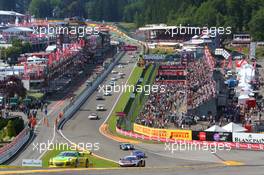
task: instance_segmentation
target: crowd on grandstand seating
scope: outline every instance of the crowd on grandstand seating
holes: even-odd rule
[[[189,109],[193,109],[197,107],[203,103],[209,100],[214,97],[215,97],[216,93],[216,84],[212,76],[213,72],[211,70],[207,65],[206,61],[203,59],[201,59],[194,62],[189,63],[188,68],[189,69],[187,78],[188,88],[188,95],[187,93],[188,99],[188,107]]]
[[[187,102],[185,102],[186,90],[186,86],[181,84],[176,84],[172,83],[162,84],[159,82],[154,83],[159,86],[164,85],[165,89],[165,93],[159,88],[158,92],[154,92],[150,94],[148,99],[143,109],[138,118],[138,122],[147,126],[153,127],[164,128],[165,128],[169,125],[167,124],[174,121],[176,116],[179,112],[179,108]]]
[[[195,108],[214,97],[216,93],[216,84],[212,76],[212,72],[207,63],[204,59],[200,59],[193,62],[189,63],[187,67],[188,71],[186,82],[185,84],[180,84],[176,82],[170,81],[156,81],[155,84],[165,86],[165,92],[161,92],[160,88],[158,92],[152,92],[149,96],[146,103],[138,117],[136,122],[150,127],[165,128],[169,127],[171,123],[178,127],[182,127],[186,122],[185,114],[180,110],[185,107],[191,109]]]

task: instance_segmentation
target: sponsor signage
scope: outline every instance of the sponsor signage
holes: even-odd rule
[[[165,59],[165,55],[157,54],[147,54],[149,55],[144,55],[144,60],[152,60],[156,61],[163,60]]]
[[[23,159],[22,162],[22,166],[26,166],[37,167],[42,167],[42,160],[34,159]]]
[[[134,132],[147,136],[152,137],[156,137],[162,139],[168,139],[185,140],[192,140],[192,131],[190,130],[172,130],[166,129],[152,128],[144,126],[138,124],[134,124]]]
[[[194,140],[205,141],[209,141],[226,142],[231,142],[232,140],[232,133],[228,132],[214,132],[198,131],[192,131],[192,139]]]
[[[124,45],[126,46],[123,46],[123,50],[126,51],[136,51],[137,50],[137,46],[128,45]]]
[[[262,144],[264,144],[264,134],[250,133],[233,133],[233,142],[246,143]]]

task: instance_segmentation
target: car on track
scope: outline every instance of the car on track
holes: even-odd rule
[[[64,151],[58,154],[58,155],[54,157],[49,160],[49,167],[73,167],[77,168],[78,167],[88,167],[89,165],[88,153],[75,151]]]
[[[135,146],[129,143],[123,143],[121,144],[120,145],[120,149],[123,150],[134,150],[135,148],[133,147]]]
[[[110,80],[109,85],[113,86],[117,83],[115,81],[111,81]]]
[[[110,96],[113,95],[109,92],[105,91],[104,94],[104,96]]]
[[[118,74],[120,78],[124,78],[125,74],[126,73],[119,72]]]
[[[95,113],[91,113],[88,117],[88,119],[93,120],[99,120],[99,116]]]
[[[132,166],[139,167],[145,167],[146,164],[144,159],[139,158],[135,156],[127,156],[125,157],[120,159],[118,163],[121,167],[134,167]]]
[[[133,150],[135,151],[132,151],[131,155],[134,156],[135,156],[142,159],[147,157],[145,153],[143,151],[137,150]]]
[[[106,110],[105,105],[101,104],[99,104],[96,106],[96,110],[99,111],[105,111]]]
[[[112,76],[111,81],[117,81],[118,79],[118,77],[113,77]]]
[[[125,67],[121,64],[120,64],[116,67],[120,68],[124,68]]]
[[[97,97],[96,95],[96,100],[105,100],[103,96],[99,95]]]
[[[111,73],[114,74],[118,74],[118,72],[114,70],[112,70]]]

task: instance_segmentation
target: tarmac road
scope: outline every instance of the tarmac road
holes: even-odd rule
[[[243,151],[239,150],[223,151],[218,151],[212,154],[210,150],[176,150],[173,152],[170,150],[166,150],[164,144],[156,144],[138,143],[136,148],[143,150],[148,157],[146,160],[147,168],[127,168],[115,170],[90,170],[75,169],[71,170],[63,169],[56,172],[52,172],[52,168],[46,171],[39,172],[36,174],[97,174],[117,175],[130,174],[128,175],[139,174],[143,175],[152,174],[166,175],[177,174],[193,175],[196,174],[212,174],[216,175],[239,174],[252,175],[259,174],[263,174],[264,158],[264,152]],[[103,136],[99,131],[99,128],[106,118],[113,107],[118,98],[119,93],[115,93],[111,96],[105,97],[105,101],[98,101],[95,99],[98,94],[97,90],[86,102],[74,116],[64,125],[62,132],[65,137],[76,144],[99,143],[99,150],[93,152],[98,155],[117,161],[122,157],[129,154],[129,151],[123,151],[119,150],[119,143]],[[135,62],[129,64],[123,68],[114,69],[126,74],[125,78],[117,81],[117,84],[125,83],[127,80],[134,66]],[[98,112],[101,120],[89,120],[88,115],[93,112],[96,112],[96,104],[104,104],[107,110],[102,112]],[[55,142],[66,142],[66,140],[56,134]],[[126,62],[132,58],[126,54],[121,60],[121,62]],[[113,75],[109,74],[104,83],[105,85],[109,82]],[[25,170],[21,170],[23,174],[26,174]]]
[[[260,167],[264,164],[264,153],[260,152],[246,151],[235,150],[227,151],[218,151],[212,154],[210,150],[186,150],[184,151],[180,150],[172,152],[165,149],[164,144],[152,144],[140,143],[135,147],[142,150],[147,154],[148,158],[146,160],[147,167],[173,168],[175,166],[197,166],[201,167],[210,166],[240,165],[248,165]],[[86,102],[70,121],[67,122],[62,131],[65,137],[76,144],[81,143],[99,143],[100,149],[93,152],[101,156],[117,161],[122,157],[131,153],[119,150],[119,143],[103,136],[99,131],[99,128],[108,115],[119,95],[119,93],[115,93],[111,96],[105,97],[105,101],[98,101],[95,99],[99,92],[95,92]],[[87,118],[89,114],[96,111],[96,104],[104,104],[107,110],[103,112],[97,112],[101,118],[100,120],[90,120]],[[117,81],[117,84],[125,83],[135,63],[131,63],[121,69],[115,68],[116,71],[120,71],[126,74],[125,78]],[[121,60],[121,62],[126,62],[132,58],[126,54]],[[106,79],[104,85],[108,83],[113,75],[110,74]]]

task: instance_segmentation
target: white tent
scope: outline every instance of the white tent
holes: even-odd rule
[[[33,32],[33,29],[25,27],[13,27],[3,30],[3,32],[10,33],[26,32]]]
[[[55,51],[57,46],[55,45],[49,45],[45,50],[46,52],[50,52]]]
[[[218,132],[228,132],[226,130],[217,125],[214,125],[209,128],[204,131]]]
[[[222,127],[222,129],[226,130],[228,132],[243,132],[247,131],[247,129],[239,125],[232,122]]]

